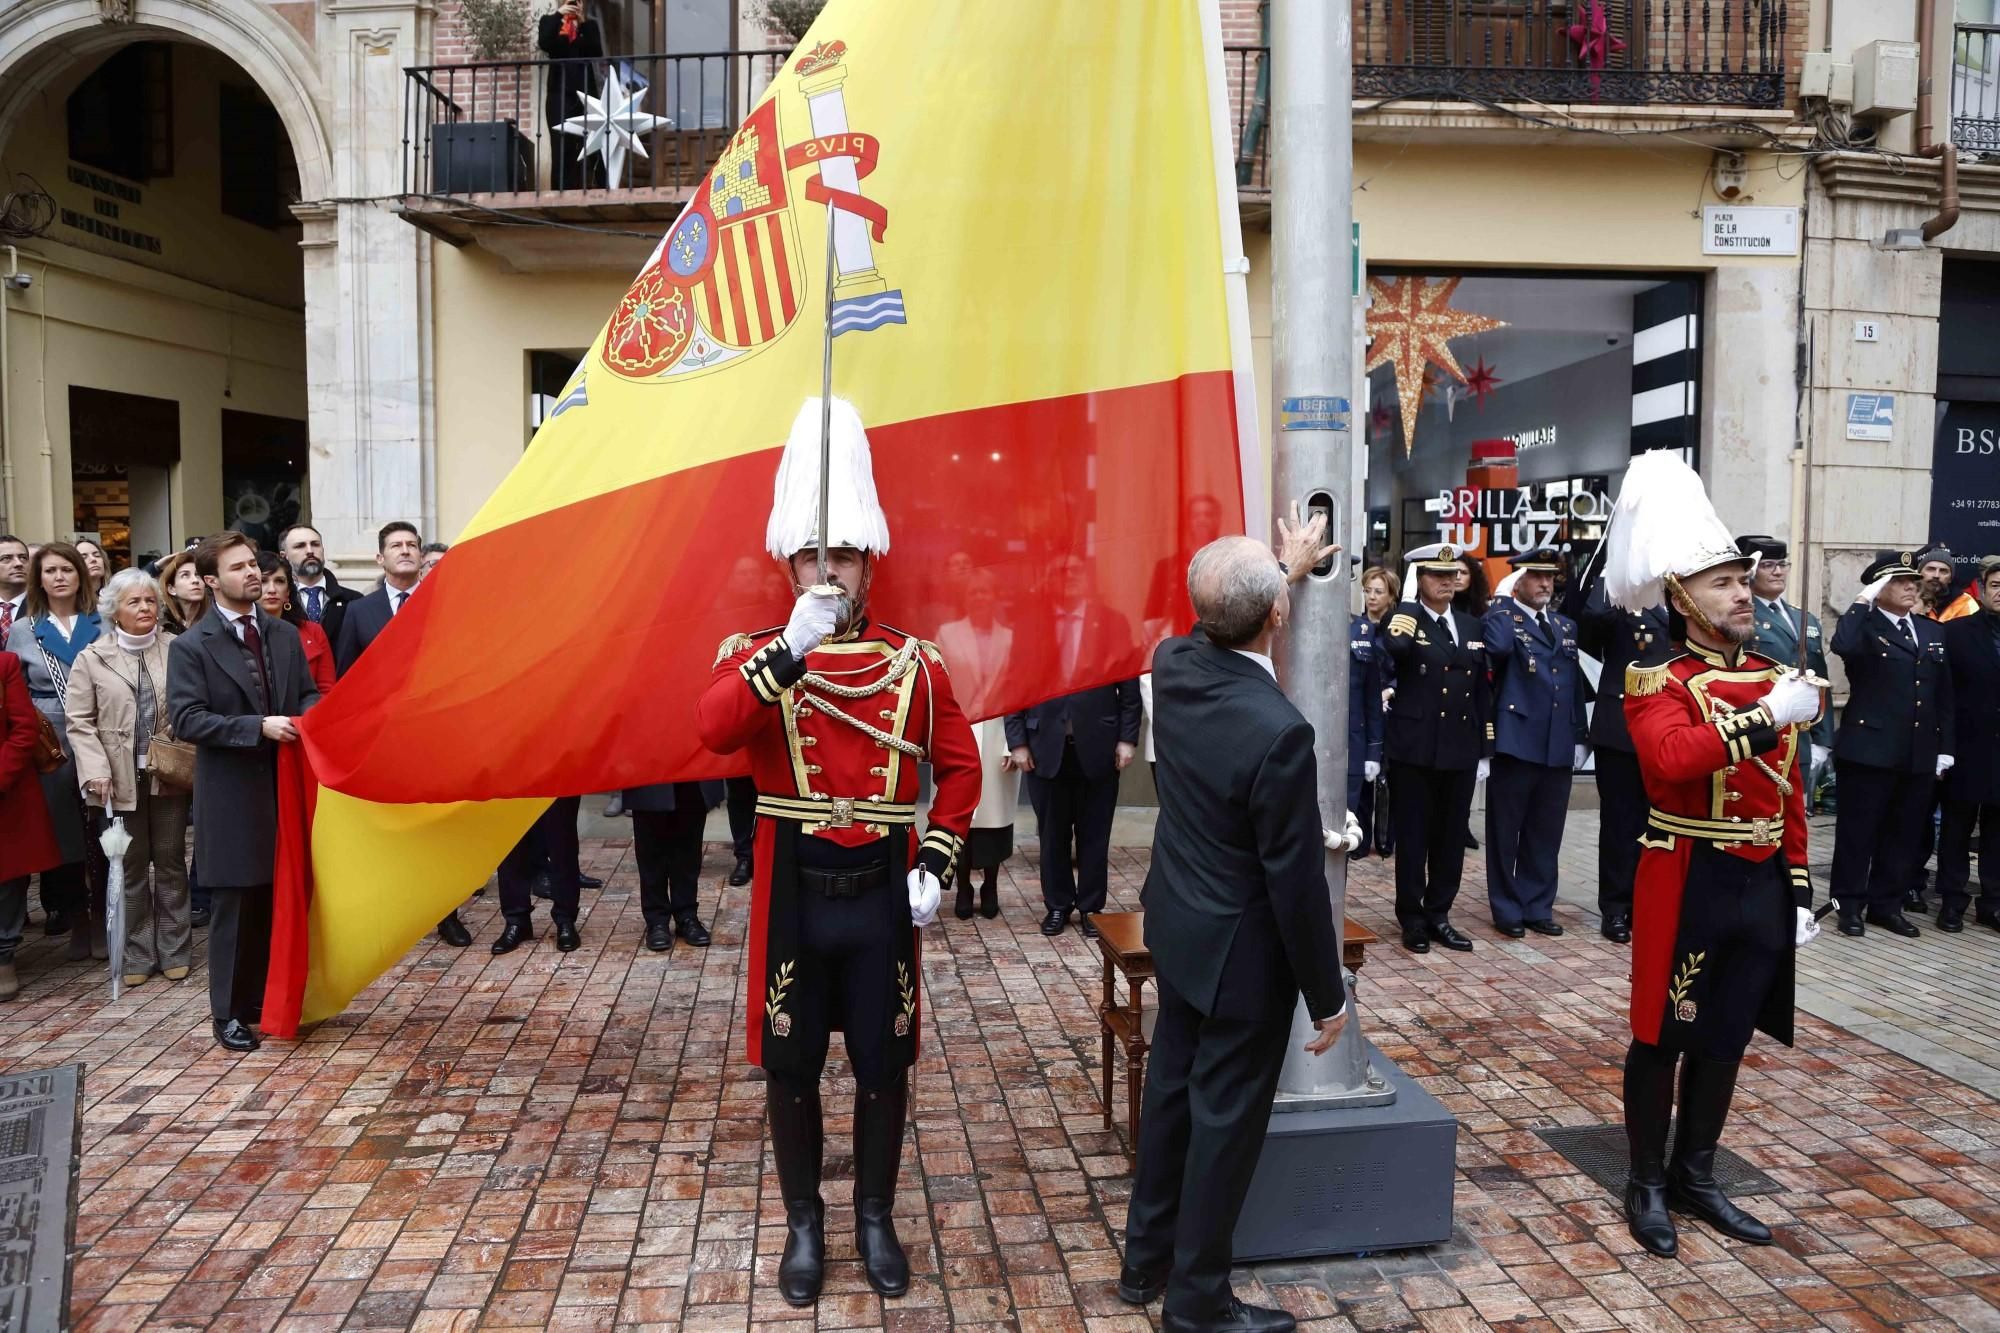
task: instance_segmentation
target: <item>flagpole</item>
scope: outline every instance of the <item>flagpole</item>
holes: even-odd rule
[[[816,586],[828,586],[830,475],[830,425],[832,378],[832,358],[834,331],[832,327],[836,272],[835,228],[837,209],[830,197],[827,203],[827,236],[825,254],[825,318],[823,334],[820,455]]]

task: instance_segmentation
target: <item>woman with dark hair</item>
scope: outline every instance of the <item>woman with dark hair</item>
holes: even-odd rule
[[[90,574],[94,587],[101,589],[113,571],[113,563],[107,551],[94,539],[80,536],[74,544],[84,559],[86,570]]]
[[[207,590],[193,564],[193,552],[191,548],[173,554],[160,562],[158,576],[160,595],[160,628],[171,636],[182,633],[199,619],[206,602]]]
[[[293,578],[289,564],[278,554],[259,550],[257,559],[262,582],[260,602],[265,612],[290,624],[299,630],[309,670],[316,689],[322,696],[332,689],[335,678],[333,652],[322,627],[308,619],[292,600]]]
[[[1490,585],[1483,566],[1483,560],[1470,554],[1460,554],[1458,562],[1464,572],[1460,580],[1459,589],[1453,599],[1453,607],[1477,619],[1483,619],[1491,600]]]
[[[60,767],[42,776],[43,792],[63,859],[59,866],[41,873],[41,895],[47,935],[72,931],[71,917],[82,916],[75,924],[67,956],[73,961],[108,958],[103,901],[103,854],[89,828],[65,716],[69,672],[81,651],[98,637],[97,588],[84,555],[73,544],[54,542],[41,546],[31,564],[24,618],[14,622],[5,647],[19,658],[33,704],[54,730],[66,758]]]

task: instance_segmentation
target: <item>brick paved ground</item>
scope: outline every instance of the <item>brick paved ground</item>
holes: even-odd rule
[[[644,952],[628,845],[593,839],[585,855],[610,886],[587,899],[583,951],[559,956],[546,942],[497,960],[484,949],[498,927],[489,896],[466,914],[481,941],[463,953],[430,943],[305,1041],[229,1059],[207,1040],[201,970],[182,986],[153,981],[114,1005],[37,935],[23,955],[27,991],[0,1012],[6,1066],[89,1065],[73,1313],[86,1328],[740,1328],[799,1320],[770,1289],[784,1229],[762,1142],[761,1085],[736,1059],[744,896],[723,896],[711,951]],[[1239,1292],[1284,1303],[1319,1328],[2000,1329],[2000,1109],[1990,1097],[1821,1020],[1804,1018],[1797,1050],[1753,1046],[1728,1142],[1783,1185],[1754,1206],[1780,1228],[1777,1248],[1739,1248],[1689,1226],[1680,1263],[1645,1259],[1626,1236],[1614,1201],[1528,1131],[1616,1118],[1625,959],[1566,903],[1567,938],[1503,944],[1484,927],[1476,878],[1459,918],[1480,942],[1474,954],[1373,952],[1362,978],[1366,1030],[1461,1118],[1454,1241],[1426,1253],[1275,1267],[1239,1275]],[[1097,956],[1078,935],[1042,939],[1024,874],[1007,882],[1001,921],[945,922],[926,952],[926,1047],[898,1211],[918,1276],[909,1298],[885,1305],[867,1293],[852,1257],[844,1180],[830,1186],[835,1258],[818,1326],[1145,1330],[1151,1322],[1119,1305],[1112,1290],[1129,1168],[1122,1133],[1102,1133],[1095,1087]],[[1388,934],[1385,867],[1369,860],[1353,876],[1353,915]],[[1144,852],[1115,851],[1113,906],[1134,907]],[[849,1174],[843,1094],[830,1098],[830,1175]],[[703,895],[714,905],[723,861],[714,848]],[[2000,936],[1979,941],[1990,972]]]

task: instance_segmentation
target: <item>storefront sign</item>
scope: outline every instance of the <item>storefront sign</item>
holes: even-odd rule
[[[1930,532],[1932,540],[1942,542],[1962,557],[1976,558],[1988,554],[2000,554],[2000,403],[1955,401],[1945,405],[1934,443]]]
[[[1799,254],[1799,209],[1795,207],[1708,205],[1703,208],[1703,253],[1711,255],[1736,255],[1790,256]]]
[[[1894,422],[1893,395],[1850,393],[1847,398],[1848,405],[1845,436],[1848,440],[1872,442],[1888,442],[1892,440]]]
[[[1553,424],[1510,434],[1505,437],[1515,445],[1517,451],[1523,452],[1534,449],[1554,446],[1557,442],[1557,427]]]
[[[127,225],[123,213],[125,206],[140,206],[144,198],[139,188],[71,162],[67,174],[69,182],[93,193],[89,213],[65,205],[59,209],[59,219],[63,225],[113,243],[152,254],[162,254],[162,243],[158,237]]]

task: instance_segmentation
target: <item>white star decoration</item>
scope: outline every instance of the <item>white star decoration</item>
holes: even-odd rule
[[[643,101],[648,89],[641,88],[635,94],[615,78],[606,81],[601,98],[578,92],[585,113],[563,121],[560,128],[565,132],[585,139],[577,157],[580,162],[594,151],[602,157],[607,169],[607,184],[614,189],[623,184],[623,171],[628,151],[642,158],[649,157],[642,137],[656,129],[671,127],[671,119],[644,112]]]

